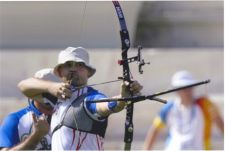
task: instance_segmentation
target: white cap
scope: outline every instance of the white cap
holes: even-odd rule
[[[188,85],[193,84],[196,82],[196,81],[188,71],[182,70],[184,71],[179,71],[174,74],[172,78],[171,85],[174,87],[179,87]]]
[[[51,68],[44,68],[46,69],[42,69],[36,72],[34,76],[36,78],[44,80],[56,82],[60,82],[60,78],[56,76],[53,72],[53,69]],[[53,108],[54,106],[54,104],[51,99],[53,98],[51,97],[43,97],[43,103],[48,104],[50,104]],[[51,96],[51,94],[48,94],[48,96]]]
[[[58,67],[63,64],[67,62],[68,61],[80,62],[84,63],[87,68],[90,72],[90,76],[88,77],[91,77],[96,71],[96,69],[89,64],[89,55],[87,51],[82,47],[76,47],[78,48],[73,47],[70,47],[66,48],[67,49],[61,51],[58,56],[58,63],[55,67],[54,69],[54,73],[59,76],[58,71]]]
[[[59,76],[58,78],[53,72],[53,69],[51,68],[45,68],[43,69],[42,69],[36,72],[34,76],[34,77],[39,79],[51,81],[56,82],[60,82]]]

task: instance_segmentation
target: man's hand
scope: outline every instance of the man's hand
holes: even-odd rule
[[[49,93],[55,96],[60,99],[66,99],[71,97],[72,93],[70,89],[70,85],[67,83],[51,83],[51,84],[48,88]]]
[[[126,82],[122,83],[121,88],[121,97],[127,97],[131,96],[131,94],[135,95],[139,95],[141,94],[140,91],[142,90],[143,86],[140,85],[137,81],[133,81],[129,86],[129,83]],[[117,112],[120,111],[126,106],[126,102],[122,101],[118,101],[117,103],[118,103],[116,108],[117,109],[113,110]]]
[[[38,119],[34,113],[32,113],[33,125],[33,131],[31,135],[35,136],[38,139],[40,139],[47,134],[48,134],[48,133],[50,129],[50,128],[49,124],[45,118],[45,116],[43,113]]]
[[[140,91],[142,90],[143,86],[142,86],[136,81],[132,81],[134,82],[130,83],[130,86],[128,82],[126,82],[122,83],[121,88],[121,97],[128,97],[132,94],[131,93],[134,95],[140,95]]]
[[[22,80],[18,85],[18,86],[22,93],[28,97],[33,99],[35,97],[44,93],[49,93],[54,96],[60,99],[65,99],[70,98],[72,93],[71,94],[70,85],[69,83],[57,82],[55,82],[44,80],[39,79],[35,78],[29,78],[25,80]]]

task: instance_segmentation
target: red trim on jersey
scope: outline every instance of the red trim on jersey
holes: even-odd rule
[[[98,150],[100,150],[99,139],[98,140],[98,135],[96,135],[96,139],[98,147]]]
[[[79,145],[78,143],[79,147],[78,145],[78,151],[81,147],[81,146],[86,138],[87,137],[87,133],[85,133],[85,135],[81,141]]]
[[[105,151],[104,150],[103,143],[103,139],[104,138],[100,137],[101,143],[101,150]]]
[[[79,139],[77,145],[76,150],[79,150],[80,144],[81,132],[79,130]]]
[[[71,151],[72,149],[72,147],[74,143],[75,137],[75,131],[77,130],[73,129],[73,137],[72,142],[70,148]]]

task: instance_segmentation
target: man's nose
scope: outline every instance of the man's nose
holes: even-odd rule
[[[70,66],[69,70],[72,72],[74,72],[78,70],[78,69],[75,65],[71,65],[73,66]]]
[[[70,74],[73,74],[77,72],[77,69],[75,68],[71,68],[69,71]]]

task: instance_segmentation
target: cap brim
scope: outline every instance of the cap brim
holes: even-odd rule
[[[96,70],[95,68],[89,65],[85,65],[85,66],[88,70],[90,73],[89,77],[88,75],[89,78],[93,76],[95,74]],[[63,65],[64,64],[59,64],[56,66],[55,66],[53,71],[55,75],[57,75],[59,78],[60,76],[58,72],[58,70],[59,66]],[[80,62],[82,62],[81,60]]]
[[[188,80],[186,81],[177,81],[172,83],[172,86],[175,87],[181,87],[193,84],[197,81],[192,80]]]

